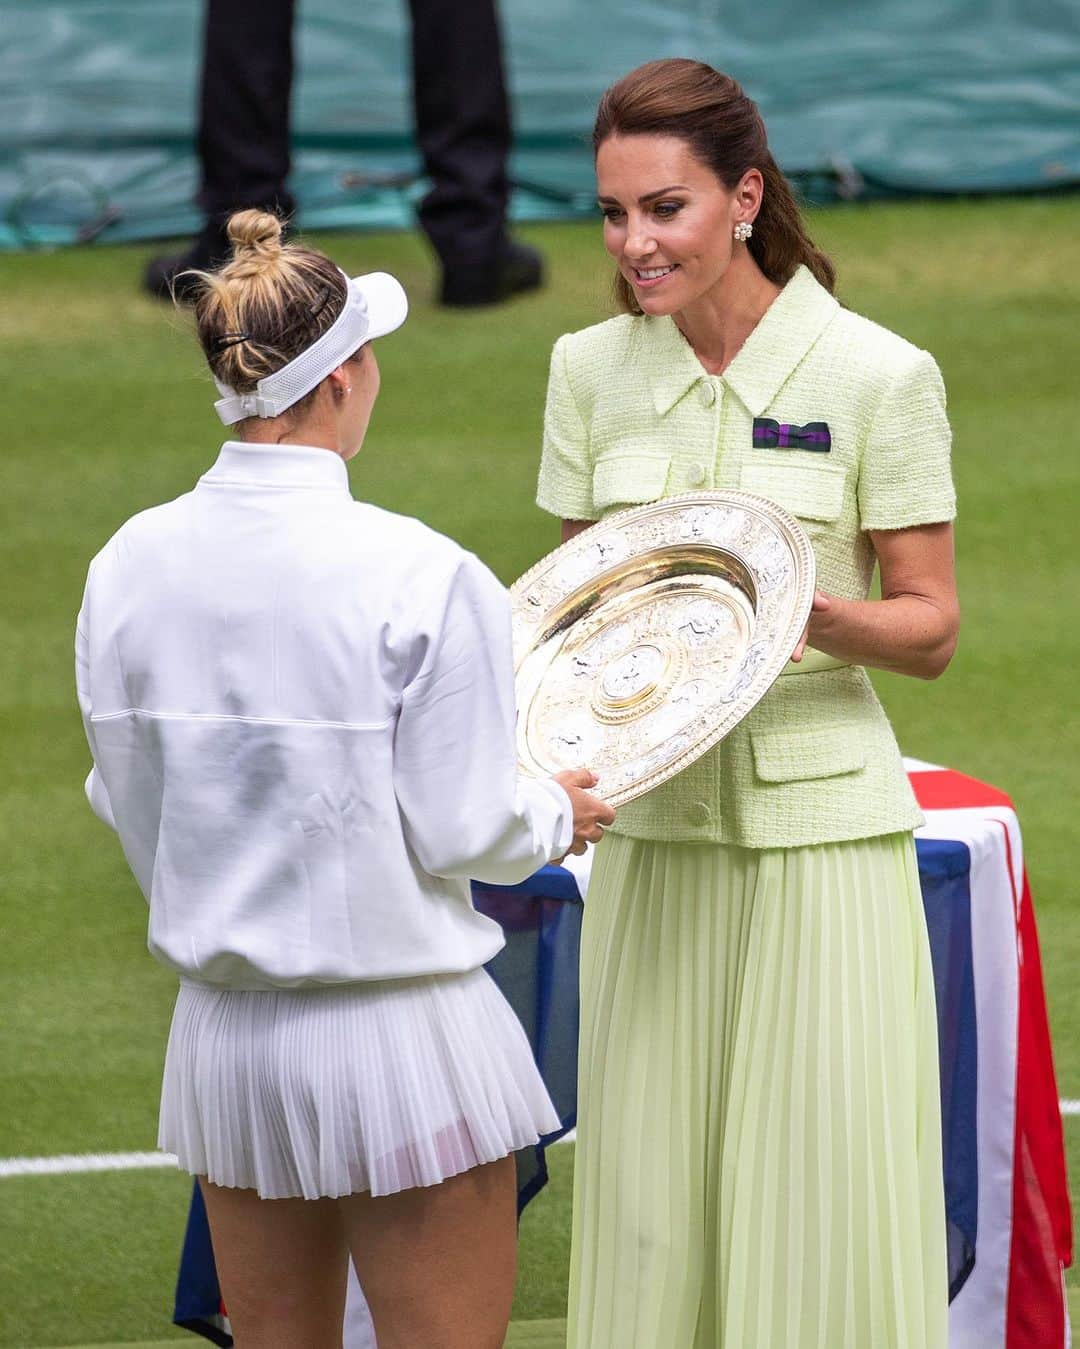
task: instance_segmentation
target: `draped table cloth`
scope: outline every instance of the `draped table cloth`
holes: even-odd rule
[[[937,996],[943,1118],[943,1160],[950,1286],[950,1349],[1066,1349],[1071,1340],[1062,1274],[1071,1261],[1071,1218],[1060,1116],[1034,915],[1016,812],[1005,793],[963,774],[911,759],[905,765],[927,822],[915,837]],[[476,905],[502,924],[508,943],[488,967],[522,1021],[564,1127],[518,1157],[519,1210],[547,1183],[544,1149],[572,1129],[576,1121],[578,953],[582,904],[587,888],[588,860],[568,858],[572,870],[548,866],[518,887],[473,886]],[[174,1320],[221,1345],[231,1344],[201,1200],[195,1188],[178,1278]],[[359,1288],[352,1277],[343,1349],[372,1349],[375,1340]]]

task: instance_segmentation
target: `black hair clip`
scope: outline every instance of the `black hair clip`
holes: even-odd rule
[[[317,306],[311,311],[310,318],[314,319],[320,314],[334,294],[334,288],[329,284],[324,287],[322,297]]]
[[[233,333],[224,333],[214,339],[214,346],[216,351],[221,351],[228,347],[251,340],[251,335],[246,332],[237,332]]]

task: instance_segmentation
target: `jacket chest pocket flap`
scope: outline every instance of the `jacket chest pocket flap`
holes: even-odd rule
[[[748,463],[741,466],[740,487],[768,498],[800,518],[827,522],[836,520],[840,515],[843,503],[845,471],[843,465],[780,462],[776,463]]]
[[[849,727],[832,725],[770,730],[751,730],[751,741],[756,777],[763,782],[777,783],[828,778],[860,771],[866,766],[866,753],[858,738],[858,731]]]
[[[614,505],[628,505],[650,502],[663,497],[670,469],[671,456],[663,453],[632,451],[605,455],[596,461],[593,472],[593,504],[599,511]]]

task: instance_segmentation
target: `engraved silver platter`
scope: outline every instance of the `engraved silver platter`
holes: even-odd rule
[[[718,490],[678,496],[611,514],[542,559],[511,587],[517,704],[517,750],[523,771],[544,778],[566,769],[588,767],[600,777],[595,792],[617,807],[671,778],[722,739],[754,707],[786,666],[808,620],[816,580],[813,549],[796,520],[770,500],[743,492]]]

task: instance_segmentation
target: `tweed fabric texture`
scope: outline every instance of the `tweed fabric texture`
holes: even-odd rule
[[[798,517],[814,546],[820,589],[857,600],[869,595],[875,560],[868,530],[903,528],[951,520],[955,514],[944,387],[934,358],[893,333],[845,309],[802,267],[783,289],[722,376],[708,375],[670,317],[622,316],[558,339],[552,355],[537,503],[565,519],[592,520],[619,508],[689,491],[715,487],[741,489],[769,497]],[[910,829],[922,822],[893,735],[864,669],[852,668],[782,678],[730,737],[676,778],[621,809],[614,830],[636,837],[677,842],[720,842],[749,847],[799,846]],[[754,447],[754,421],[764,417],[795,429],[826,423],[830,449],[808,449],[778,435],[776,446]]]

